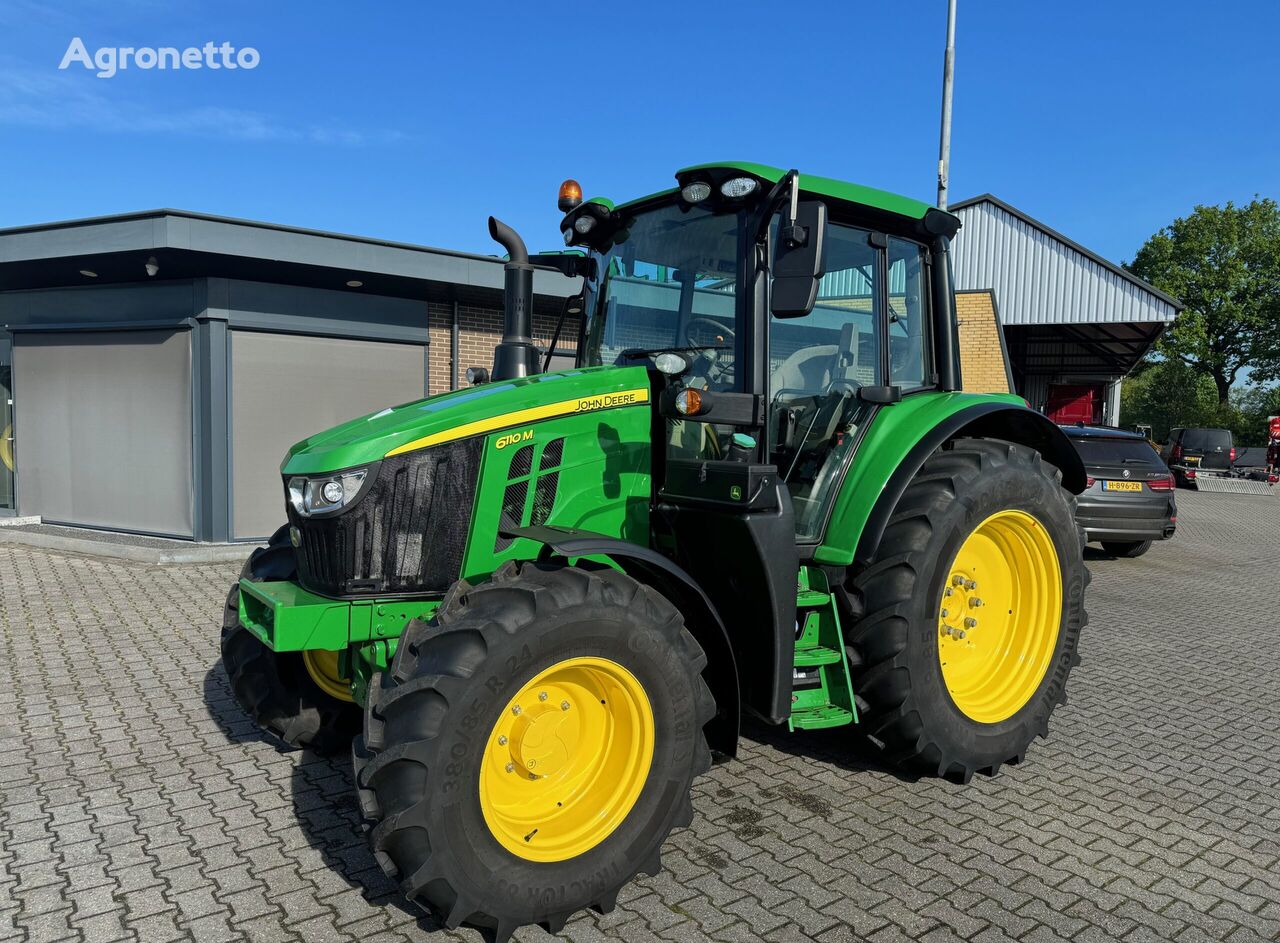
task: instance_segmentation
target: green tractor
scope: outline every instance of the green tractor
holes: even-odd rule
[[[750,163],[727,162],[679,170],[676,187],[621,205],[582,197],[571,180],[560,190],[566,252],[530,256],[518,235],[492,218],[489,232],[506,249],[504,333],[491,370],[473,368],[470,387],[381,411],[298,442],[281,465],[288,523],[250,559],[228,598],[221,646],[235,697],[263,728],[294,748],[353,749],[356,789],[375,858],[406,894],[451,927],[467,924],[500,941],[527,923],[555,932],[582,907],[606,912],[637,872],[657,873],[664,839],[692,820],[691,787],[713,759],[734,757],[743,713],[795,732],[843,726],[904,772],[961,781],[1020,761],[1059,703],[1076,656],[1087,576],[1072,508],[1086,475],[1063,432],[1016,396],[962,393],[948,247],[959,220],[925,204],[870,188]],[[576,367],[552,372],[531,339],[532,274],[543,267],[582,279],[561,320],[580,310]]]

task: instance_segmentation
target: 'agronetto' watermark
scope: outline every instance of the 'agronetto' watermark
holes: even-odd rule
[[[100,47],[91,56],[81,37],[73,37],[58,67],[64,71],[77,62],[103,79],[113,77],[117,72],[131,67],[144,70],[159,69],[253,69],[260,63],[260,53],[253,47],[236,48],[228,42],[217,44],[209,41],[200,47],[187,47],[180,50],[174,47]]]

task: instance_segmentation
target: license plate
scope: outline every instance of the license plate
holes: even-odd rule
[[[1185,456],[1184,461],[1187,466],[1198,466],[1201,462],[1201,456]]]
[[[1104,491],[1140,492],[1143,486],[1141,482],[1103,480],[1102,487]]]

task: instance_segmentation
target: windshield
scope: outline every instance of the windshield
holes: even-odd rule
[[[740,213],[715,213],[700,207],[681,207],[673,204],[638,214],[630,223],[623,241],[599,257],[599,283],[591,287],[583,355],[583,366],[633,363],[648,353],[674,349],[710,352],[721,368],[720,385],[727,384],[737,340],[737,294]]]

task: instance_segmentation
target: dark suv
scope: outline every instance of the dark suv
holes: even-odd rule
[[[1199,470],[1221,473],[1229,472],[1235,459],[1236,452],[1230,430],[1221,428],[1173,428],[1160,455],[1175,474],[1178,485],[1185,485],[1194,481]]]
[[[1117,556],[1136,557],[1146,552],[1153,541],[1172,537],[1176,527],[1175,483],[1173,475],[1152,446],[1141,434],[1103,426],[1078,425],[1062,427],[1075,446],[1086,468],[1088,488],[1079,495],[1076,516],[1089,541],[1101,542],[1104,550]]]

